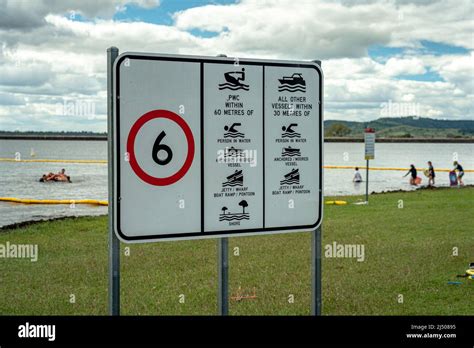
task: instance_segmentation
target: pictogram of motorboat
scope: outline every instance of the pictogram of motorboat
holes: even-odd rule
[[[290,147],[284,147],[282,150],[282,156],[300,156],[300,149],[294,148]]]
[[[295,85],[300,85],[305,86],[306,84],[304,79],[303,78],[301,73],[295,73],[291,76],[285,76],[281,79],[279,79],[280,84]]]

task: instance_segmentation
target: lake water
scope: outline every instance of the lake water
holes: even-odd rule
[[[44,199],[88,199],[107,200],[107,166],[103,164],[83,164],[26,162],[0,162],[0,197],[10,197]],[[467,169],[474,169],[474,144],[376,143],[376,159],[369,162],[371,167],[408,167],[412,163],[421,168],[425,168],[427,160],[431,160],[436,168],[452,168],[453,157],[457,156],[459,162]],[[107,143],[103,141],[48,141],[26,140],[0,140],[0,158],[15,158],[15,154],[19,153],[22,159],[31,159],[32,148],[38,159],[82,159],[107,160]],[[107,206],[76,205],[72,207],[65,205],[28,205],[0,202],[0,226],[23,221],[38,220],[54,217],[107,214]],[[324,149],[324,165],[335,165],[364,166],[364,143],[326,143]],[[365,193],[365,184],[352,184],[353,171],[345,169],[325,169],[324,188],[325,195],[357,195]],[[409,190],[414,189],[408,183],[408,177],[402,178],[405,172],[395,171],[369,171],[370,192],[379,192],[389,190]],[[64,167],[71,177],[72,184],[37,182],[43,173],[59,171]],[[436,186],[449,186],[448,173],[437,172]],[[465,184],[472,184],[474,180],[474,173],[465,173]],[[427,179],[420,173],[423,180],[422,186],[426,184]],[[362,174],[365,181],[365,169]]]

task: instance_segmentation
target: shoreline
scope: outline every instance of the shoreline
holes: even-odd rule
[[[10,224],[2,226],[0,226],[0,233],[14,230],[25,227],[44,222],[58,221],[59,220],[76,219],[92,217],[101,217],[109,215],[107,214],[100,214],[98,215],[92,215],[70,216],[53,217],[44,219],[36,220],[29,220]],[[372,191],[369,196],[390,194],[399,193],[405,193],[416,192],[424,190],[433,190],[437,191],[440,190],[455,189],[454,187],[447,186],[431,187],[427,186],[423,186],[412,190],[405,190],[401,189],[395,190],[390,190],[378,192]],[[364,196],[364,194],[360,194],[358,195],[347,195],[325,196],[324,198],[336,199],[343,197],[355,197]],[[473,183],[468,185],[460,186],[456,187],[456,189],[469,188],[474,187]]]
[[[60,140],[83,141],[107,141],[107,136],[105,135],[74,135],[0,135],[0,140]]]
[[[107,214],[100,214],[96,215],[92,215],[70,216],[64,216],[47,218],[35,220],[29,220],[10,224],[2,226],[0,226],[0,233],[5,232],[11,231],[22,228],[41,223],[45,222],[49,222],[65,220],[74,219],[86,218],[95,217],[101,217],[109,215]]]
[[[0,140],[51,140],[74,141],[107,141],[107,136],[105,135],[61,135],[0,135]],[[376,138],[376,143],[474,143],[474,138]],[[328,137],[324,138],[324,143],[363,143],[365,139],[361,138],[341,137]]]
[[[474,138],[376,138],[375,143],[474,143]],[[336,138],[328,137],[324,139],[324,143],[364,143],[364,138]]]

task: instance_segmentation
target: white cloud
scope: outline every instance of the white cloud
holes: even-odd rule
[[[6,106],[15,105],[23,105],[25,102],[25,98],[23,97],[16,96],[15,94],[9,93],[0,93],[0,105]]]
[[[463,47],[470,49],[474,49],[474,42],[472,34],[474,23],[473,19],[474,7],[474,2],[471,0],[463,0],[459,1],[453,0],[439,1],[427,1],[422,4],[416,4],[410,3],[404,6],[398,6],[399,19],[397,23],[397,27],[393,29],[392,46],[417,46],[420,40],[428,40]]]
[[[390,58],[386,63],[383,72],[389,76],[410,75],[425,74],[426,70],[423,63],[421,59],[413,57],[405,59],[395,58]]]
[[[317,58],[322,60],[325,73],[326,118],[363,120],[380,117],[380,104],[386,101],[419,103],[424,116],[454,118],[472,118],[473,110],[474,43],[473,38],[472,2],[452,0],[438,1],[360,1],[287,0],[267,1],[243,0],[233,5],[210,5],[191,8],[174,14],[174,26],[129,21],[119,22],[110,19],[113,14],[130,1],[65,1],[55,0],[7,2],[0,0],[0,43],[0,128],[7,129],[72,129],[105,131],[106,47],[117,46],[122,51],[141,51],[186,54],[213,55],[224,53],[229,56],[308,60]],[[96,107],[94,117],[57,115],[57,105],[65,100],[93,102]],[[420,50],[422,39],[463,47],[471,51],[467,54],[434,55]],[[394,55],[383,61],[375,61],[366,54],[371,45],[408,46],[413,50]],[[426,72],[438,73],[443,82],[399,80],[401,76],[422,74]],[[210,39],[191,35],[192,29],[214,31],[218,34]],[[71,10],[92,20],[84,22],[70,20]],[[158,1],[143,0],[134,2],[145,8],[158,6]]]
[[[451,82],[460,90],[464,91],[468,95],[474,96],[474,52],[472,52],[468,55],[437,58],[441,62],[434,66],[434,69],[447,81]]]
[[[47,82],[50,79],[51,71],[49,66],[45,64],[17,65],[18,64],[2,64],[0,67],[0,85],[9,86],[21,86],[25,85],[32,86],[40,86]]]
[[[143,8],[151,8],[159,6],[159,0],[84,0],[37,0],[33,1],[29,0],[0,0],[0,8],[3,10],[0,13],[0,28],[9,28],[24,29],[38,27],[46,24],[43,18],[50,14],[62,14],[66,13],[73,18],[77,13],[90,18],[99,16],[109,18],[123,7],[126,3],[132,3]]]
[[[381,4],[347,7],[337,3],[320,1],[294,1],[290,0],[264,1],[243,0],[237,4],[225,6],[211,5],[193,8],[176,13],[174,17],[176,28],[184,30],[200,29],[200,30],[224,32],[211,42],[214,47],[218,47],[220,52],[235,56],[257,55],[262,56],[277,56],[283,58],[318,59],[364,56],[367,52],[367,47],[373,44],[384,44],[390,42],[390,31],[382,25],[385,17],[394,9]]]

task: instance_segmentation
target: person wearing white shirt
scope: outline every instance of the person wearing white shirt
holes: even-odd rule
[[[359,183],[363,181],[362,178],[361,173],[360,175],[359,169],[357,166],[355,169],[355,172],[353,180],[354,183]]]

